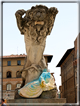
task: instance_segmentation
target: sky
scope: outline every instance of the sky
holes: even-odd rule
[[[61,71],[59,67],[56,67],[60,60],[67,50],[74,47],[74,42],[79,33],[78,26],[78,13],[78,3],[49,3],[45,2],[47,3],[3,3],[3,57],[4,55],[8,55],[15,54],[13,55],[20,54],[26,54],[24,38],[24,35],[21,35],[19,30],[17,26],[15,14],[16,11],[20,9],[29,10],[32,6],[41,5],[39,4],[47,6],[48,8],[52,7],[56,7],[58,10],[59,11],[57,15],[56,16],[53,28],[51,33],[48,37],[47,35],[46,44],[46,45],[45,49],[44,54],[53,55],[52,61],[48,64],[48,69],[50,69],[50,72],[54,72],[55,81],[58,89],[61,84],[61,76],[60,78]]]

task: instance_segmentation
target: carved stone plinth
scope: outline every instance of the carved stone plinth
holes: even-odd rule
[[[45,99],[49,98],[53,99],[51,98],[56,98],[57,90],[52,90],[48,91],[43,91],[41,95],[40,94],[40,98],[45,98]]]
[[[49,98],[56,98],[57,90],[55,89],[56,90],[52,89],[54,90],[46,91],[44,92],[43,90],[42,94],[38,97],[35,98],[44,98],[42,99],[46,98],[44,99]],[[21,97],[18,93],[18,89],[16,89],[15,92],[15,97],[13,98],[18,99],[25,99],[27,98]]]
[[[60,106],[61,106],[65,105],[66,101],[66,98],[62,98],[58,99],[59,98],[54,98],[48,99],[50,98],[46,99],[43,99],[39,98],[37,99],[17,99],[11,100],[7,100],[7,105],[10,106],[56,106],[58,104]],[[13,103],[14,103],[14,104],[13,105]]]

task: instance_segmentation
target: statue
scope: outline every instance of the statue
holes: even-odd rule
[[[51,90],[56,88],[55,83],[52,76],[48,71],[43,54],[45,48],[46,40],[47,36],[50,35],[52,28],[53,27],[56,15],[58,12],[57,8],[54,7],[48,8],[46,6],[40,5],[36,5],[34,8],[34,6],[29,10],[26,11],[22,9],[23,10],[18,10],[15,14],[17,22],[17,25],[20,31],[24,36],[25,43],[27,55],[27,59],[25,60],[25,64],[22,70],[21,71],[22,79],[22,83],[21,87],[18,91],[19,95],[26,98],[32,98],[40,96],[43,91]],[[23,18],[24,13],[25,15]]]

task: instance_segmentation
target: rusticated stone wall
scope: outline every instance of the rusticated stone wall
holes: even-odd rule
[[[61,65],[61,76],[62,86],[60,87],[61,95],[62,98],[66,98],[66,102],[69,103],[76,103],[77,101],[77,85],[78,87],[77,80],[77,73],[78,69],[77,71],[77,65],[79,61],[77,58],[78,56],[80,59],[79,49],[79,45],[80,41],[79,43],[80,37],[80,32],[78,36],[75,40],[74,43],[74,48],[70,54],[69,54]]]

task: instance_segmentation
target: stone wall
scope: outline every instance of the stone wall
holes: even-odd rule
[[[80,39],[80,32],[78,36],[75,40],[74,43],[74,48],[70,54],[69,54],[61,65],[61,77],[62,85],[60,89],[62,94],[61,93],[62,97],[62,98],[66,98],[68,104],[69,103],[73,103],[77,102],[77,84],[78,86],[77,81],[77,63],[80,61],[78,60],[77,59],[78,54],[80,49],[79,50],[79,46],[78,48],[80,41],[79,43]],[[79,55],[79,59],[80,59],[80,53]]]
[[[75,79],[74,72],[74,68],[73,64],[74,56],[74,49],[65,60],[61,66],[61,70],[62,82],[62,98],[66,98],[67,103],[75,103],[75,97],[76,99],[75,94],[76,96],[75,91],[75,86],[74,77]]]

